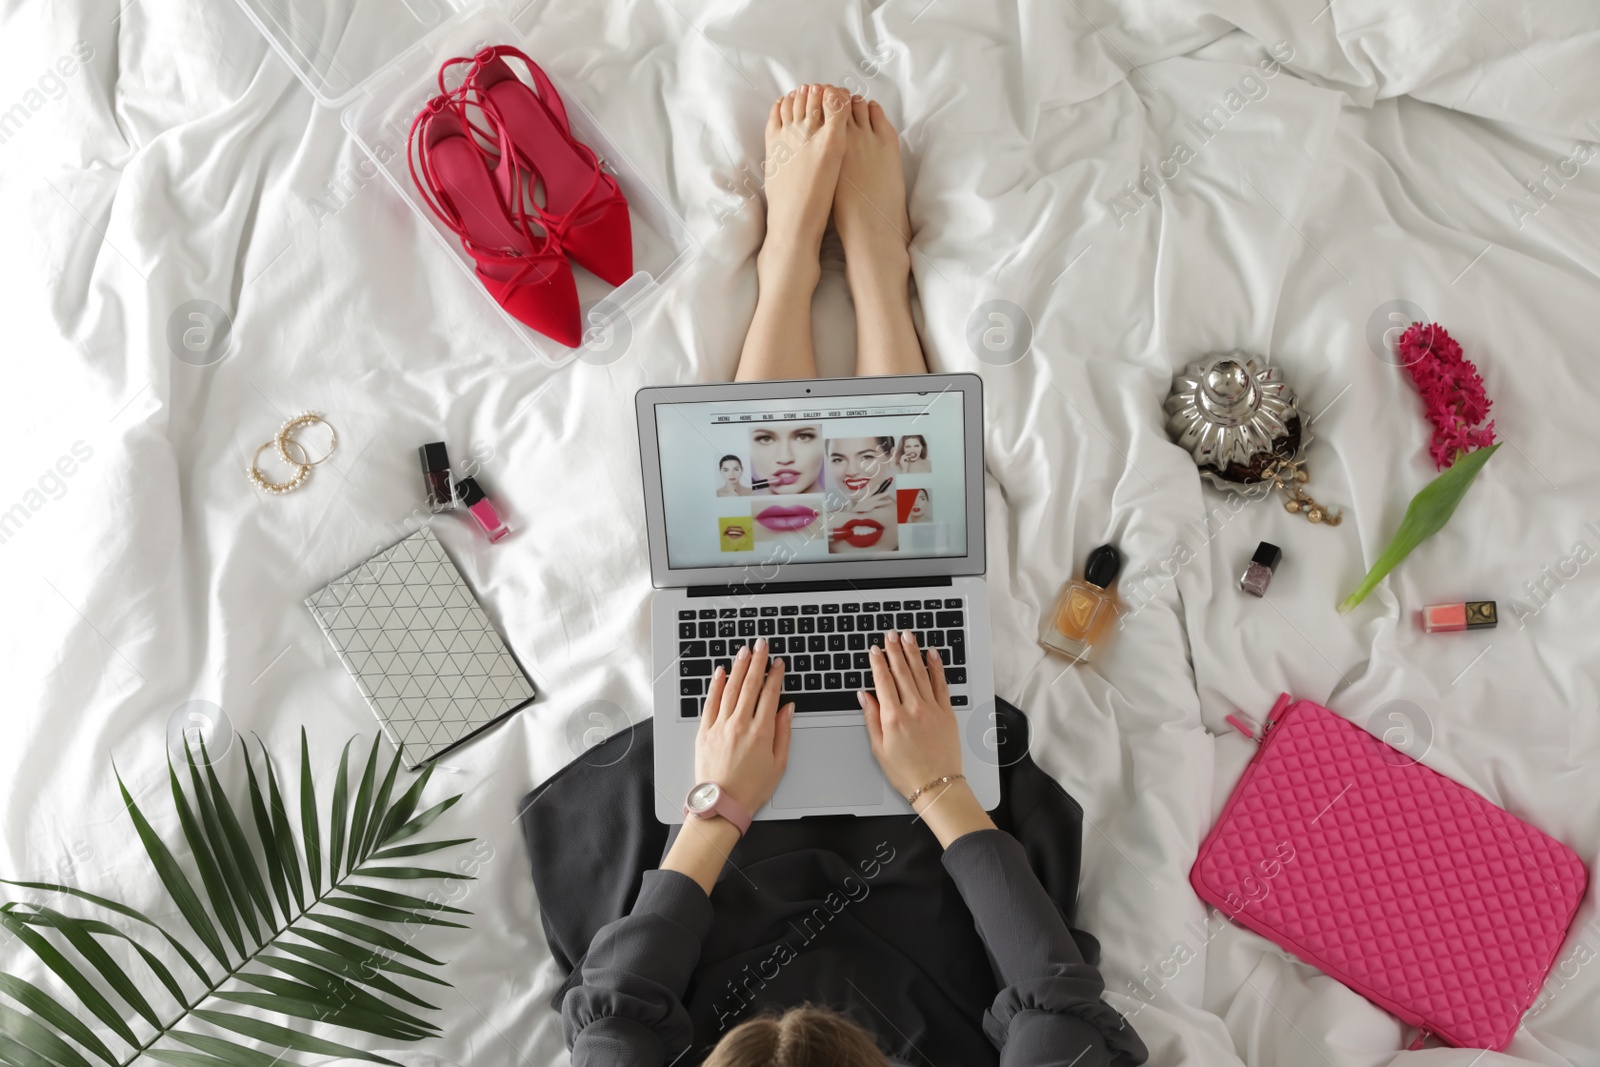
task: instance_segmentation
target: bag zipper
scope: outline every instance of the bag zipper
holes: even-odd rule
[[[1240,713],[1230,713],[1224,719],[1237,730],[1253,740],[1260,746],[1264,744],[1271,729],[1279,720],[1291,702],[1289,693],[1280,693],[1263,726],[1258,733],[1252,720]]]

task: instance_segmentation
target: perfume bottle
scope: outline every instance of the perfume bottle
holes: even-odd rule
[[[1068,583],[1062,590],[1054,608],[1042,629],[1039,642],[1047,648],[1076,660],[1083,658],[1115,614],[1114,599],[1108,587],[1115,581],[1123,560],[1116,547],[1108,544],[1095,549],[1087,559],[1083,577]]]

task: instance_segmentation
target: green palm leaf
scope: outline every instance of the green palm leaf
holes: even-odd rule
[[[289,818],[278,783],[275,771],[264,747],[258,739],[258,745],[261,749],[269,791],[270,817],[274,841],[284,878],[294,899],[296,910],[304,910],[304,899],[302,891],[302,873]],[[289,914],[289,908],[285,904],[285,915]],[[249,767],[248,750],[245,755]],[[252,786],[253,794],[257,792],[256,787]]]
[[[348,773],[347,758],[351,742],[347,742],[341,755],[334,788],[330,818],[330,845],[328,854],[330,883],[338,880],[340,864],[344,849],[348,810]]]
[[[118,1062],[110,1050],[94,1033],[91,1029],[47,993],[23,979],[7,974],[0,974],[0,989],[62,1033],[71,1038],[113,1067]]]
[[[188,791],[169,761],[168,775],[175,811],[204,891],[200,893],[118,778],[126,809],[159,880],[204,950],[198,955],[149,916],[109,898],[49,882],[8,883],[62,894],[150,928],[178,953],[201,984],[193,996],[156,953],[115,925],[36,904],[0,904],[0,925],[34,954],[73,995],[65,1002],[20,978],[0,972],[0,990],[23,1010],[0,1001],[0,1063],[20,1067],[91,1067],[90,1055],[113,1067],[126,1067],[142,1057],[179,1067],[292,1067],[284,1052],[353,1057],[389,1064],[382,1056],[239,1011],[265,1011],[397,1041],[416,1041],[439,1034],[438,1027],[415,1013],[436,1007],[407,990],[397,978],[448,985],[433,972],[444,965],[384,926],[464,928],[443,916],[470,913],[435,900],[365,884],[372,879],[462,878],[459,873],[379,863],[436,852],[472,841],[466,838],[395,845],[421,833],[461,798],[453,795],[416,815],[431,772],[426,771],[394,798],[401,756],[396,751],[380,780],[376,737],[352,798],[349,791],[349,743],[341,753],[329,808],[319,811],[311,772],[308,741],[302,729],[299,840],[270,758],[262,745],[263,773],[258,776],[247,748],[244,755],[249,814],[241,821],[202,742],[199,761],[187,751]],[[128,971],[100,940],[111,937],[126,941],[177,1006],[171,1019],[147,999],[148,978]],[[110,1029],[131,1051],[115,1054],[80,1017],[86,1014]],[[331,834],[326,851],[320,836],[324,814]],[[196,1020],[228,1035],[195,1031]],[[148,1028],[142,1040],[133,1026]]]
[[[193,752],[186,750],[188,771],[201,826],[212,854],[218,863],[222,881],[243,925],[258,946],[264,941],[256,921],[256,914],[241,863],[229,838],[220,812],[196,765]]]
[[[320,891],[321,867],[321,843],[318,813],[307,745],[306,731],[302,726],[301,735],[301,811],[303,844],[306,851],[307,871],[311,891],[314,895]]]

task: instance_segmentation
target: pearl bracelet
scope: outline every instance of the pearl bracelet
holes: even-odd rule
[[[300,488],[308,478],[313,467],[327,460],[338,446],[338,432],[319,413],[305,412],[286,421],[272,440],[257,448],[246,471],[248,479],[260,490],[275,495],[287,494]],[[318,459],[311,459],[306,449],[293,434],[298,428],[316,423],[326,425],[332,435],[328,452]],[[275,447],[279,458],[297,470],[289,480],[282,482],[271,481],[258,467],[262,452]],[[297,450],[301,458],[297,460],[290,456],[290,445]]]

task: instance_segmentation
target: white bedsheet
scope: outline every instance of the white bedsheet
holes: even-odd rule
[[[647,576],[631,395],[642,384],[729,378],[754,299],[759,216],[729,190],[758,152],[769,100],[799,80],[843,81],[882,100],[906,144],[922,334],[935,370],[977,370],[986,377],[992,600],[1001,693],[1031,713],[1037,758],[1087,809],[1080,922],[1102,940],[1110,1001],[1133,1017],[1157,1064],[1593,1063],[1600,1054],[1600,929],[1591,893],[1545,993],[1506,1054],[1397,1051],[1410,1037],[1392,1017],[1249,932],[1207,926],[1186,875],[1199,843],[1253,748],[1222,721],[1236,707],[1258,717],[1284,689],[1368,723],[1404,700],[1433,765],[1565,841],[1591,865],[1600,846],[1600,474],[1592,316],[1600,293],[1600,148],[1600,14],[1593,4],[1347,0],[970,4],[957,0],[698,7],[650,0],[512,7],[536,54],[577,93],[688,223],[702,247],[669,296],[633,318],[631,347],[614,363],[537,364],[383,181],[362,178],[360,152],[233,6],[103,1],[0,10],[0,273],[9,393],[0,487],[5,743],[0,744],[0,874],[67,878],[143,907],[162,904],[121,812],[110,764],[161,814],[167,721],[185,701],[208,700],[287,761],[303,723],[323,761],[373,720],[299,600],[417,520],[417,443],[446,438],[458,461],[474,450],[517,535],[493,547],[452,517],[435,528],[545,694],[535,707],[448,759],[436,787],[467,793],[443,826],[481,837],[471,932],[426,940],[453,960],[435,1054],[457,1063],[564,1063],[559,1021],[544,1003],[559,979],[543,940],[514,815],[521,794],[571,759],[568,724],[601,704],[645,715]],[[1203,517],[1224,504],[1162,433],[1160,404],[1174,370],[1207,351],[1237,347],[1270,356],[1313,414],[1312,493],[1347,512],[1338,529],[1315,528],[1268,502]],[[1402,299],[1448,327],[1483,371],[1505,442],[1453,521],[1349,618],[1334,614],[1430,474],[1420,402],[1366,339],[1373,312]],[[1033,642],[1040,613],[1091,548],[1108,539],[1123,547],[1135,612],[1089,664],[1065,671]],[[320,410],[339,428],[340,453],[298,494],[266,499],[242,477],[251,452],[289,413]],[[232,315],[231,351],[209,368],[173,358],[167,320],[189,300],[211,300]],[[978,360],[965,339],[974,310],[995,299],[1023,309],[1034,331],[1028,352],[1006,366]],[[1409,618],[1425,602],[1495,597],[1505,620],[1491,633],[1426,637]],[[834,247],[816,309],[824,368],[848,368],[852,325]],[[1240,595],[1237,573],[1263,538],[1285,550],[1266,600]]]

